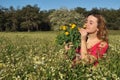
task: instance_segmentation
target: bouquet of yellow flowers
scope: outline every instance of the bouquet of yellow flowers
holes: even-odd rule
[[[71,49],[69,51],[67,55],[72,59],[74,55],[75,57],[75,49],[79,47],[80,43],[80,32],[79,34],[80,27],[79,27],[75,24],[68,24],[70,25],[65,25],[60,27],[61,32],[56,38],[57,45],[58,43],[60,45],[69,44],[67,45],[72,44],[73,45]]]

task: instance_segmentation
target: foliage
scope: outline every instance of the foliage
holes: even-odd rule
[[[69,51],[67,55],[68,55],[71,60],[75,55],[75,49],[79,47],[80,43],[80,32],[79,31],[80,27],[79,27],[75,24],[68,24],[70,25],[65,25],[60,27],[60,30],[62,30],[60,34],[57,35],[56,40],[57,44],[60,45],[72,45],[72,47],[70,51]]]
[[[36,6],[32,7],[31,5],[27,5],[25,8],[24,6],[22,10],[23,14],[22,18],[23,22],[21,22],[21,28],[26,29],[29,31],[35,28],[37,31],[38,29],[38,24],[40,23],[38,15],[39,11],[39,8]]]
[[[80,35],[79,31],[80,27],[79,27],[75,24],[68,24],[70,25],[65,25],[60,27],[60,30],[63,30],[61,31],[63,32],[60,31],[60,34],[59,33],[56,39],[57,43],[61,45],[65,44],[63,43],[67,43],[71,42],[75,47],[79,47],[78,46],[80,42]]]
[[[69,10],[64,8],[61,8],[57,10],[56,9],[52,9],[47,11],[48,10],[41,10],[39,9],[41,8],[36,5],[32,6],[30,5],[26,5],[20,9],[18,8],[16,9],[12,6],[8,8],[7,8],[0,6],[0,31],[36,31],[52,30],[58,30],[60,25],[65,25],[72,22],[73,23],[78,24],[82,22],[81,20],[84,19],[84,16],[88,15],[90,12],[99,13],[103,15],[105,17],[107,24],[108,29],[111,29],[116,30],[120,29],[119,23],[120,21],[120,9],[114,10],[116,9],[99,8],[94,8],[89,11],[88,12],[85,8],[77,7],[74,9]],[[27,24],[31,23],[30,24],[30,25]]]
[[[62,8],[60,9],[59,9],[50,14],[49,16],[52,27],[52,30],[59,30],[59,26],[64,25],[71,23],[71,22],[79,25],[79,26],[83,26],[80,24],[82,24],[84,20],[84,16],[83,15],[78,13],[73,10],[71,10],[71,11],[67,9]]]
[[[111,31],[111,33],[109,36],[109,49],[106,55],[99,61],[99,65],[97,67],[93,67],[93,65],[78,65],[74,68],[71,68],[71,61],[65,57],[64,52],[64,50],[62,46],[55,45],[55,40],[58,32],[32,32],[28,33],[24,32],[18,33],[20,32],[12,33],[4,33],[2,32],[0,36],[0,80],[120,80],[120,62],[119,64],[120,58],[120,35],[119,37],[120,31],[117,31],[113,36]]]

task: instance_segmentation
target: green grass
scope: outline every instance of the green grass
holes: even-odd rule
[[[95,68],[91,65],[77,65],[76,68],[72,68],[70,67],[71,63],[71,61],[65,57],[63,47],[61,46],[56,45],[55,41],[55,37],[56,37],[58,32],[54,32],[51,31],[47,32],[0,32],[0,80],[89,80],[87,79],[92,80],[119,80],[120,78],[120,35],[120,31],[110,31],[109,40],[109,49],[107,54],[100,62],[99,66],[96,68]]]
[[[110,30],[108,31],[109,35],[120,35],[120,30]]]

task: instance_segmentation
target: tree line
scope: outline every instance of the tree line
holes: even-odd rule
[[[45,10],[40,10],[40,8],[36,5],[33,6],[29,5],[25,5],[27,6],[20,8],[22,9],[15,9],[15,8],[11,6],[12,7],[7,8],[0,6],[0,31],[31,31],[44,31],[57,30],[61,23],[61,25],[62,25],[68,22],[69,24],[70,20],[72,22],[83,22],[78,20],[80,19],[82,20],[85,16],[91,12],[98,13],[102,14],[105,18],[107,23],[108,30],[109,29],[117,30],[120,29],[120,9],[114,10],[116,9],[99,8],[94,8],[90,10],[89,11],[84,8],[78,7],[77,7],[73,9],[69,10],[66,8],[55,9]]]

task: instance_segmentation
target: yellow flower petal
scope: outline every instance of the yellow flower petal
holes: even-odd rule
[[[65,30],[67,29],[67,26],[63,26],[62,29]]]
[[[65,35],[69,35],[69,32],[65,32]]]
[[[78,27],[78,31],[79,30],[82,28]]]
[[[86,25],[84,23],[83,28],[86,29]]]
[[[76,27],[75,23],[74,25],[73,23],[71,26],[72,29]]]

